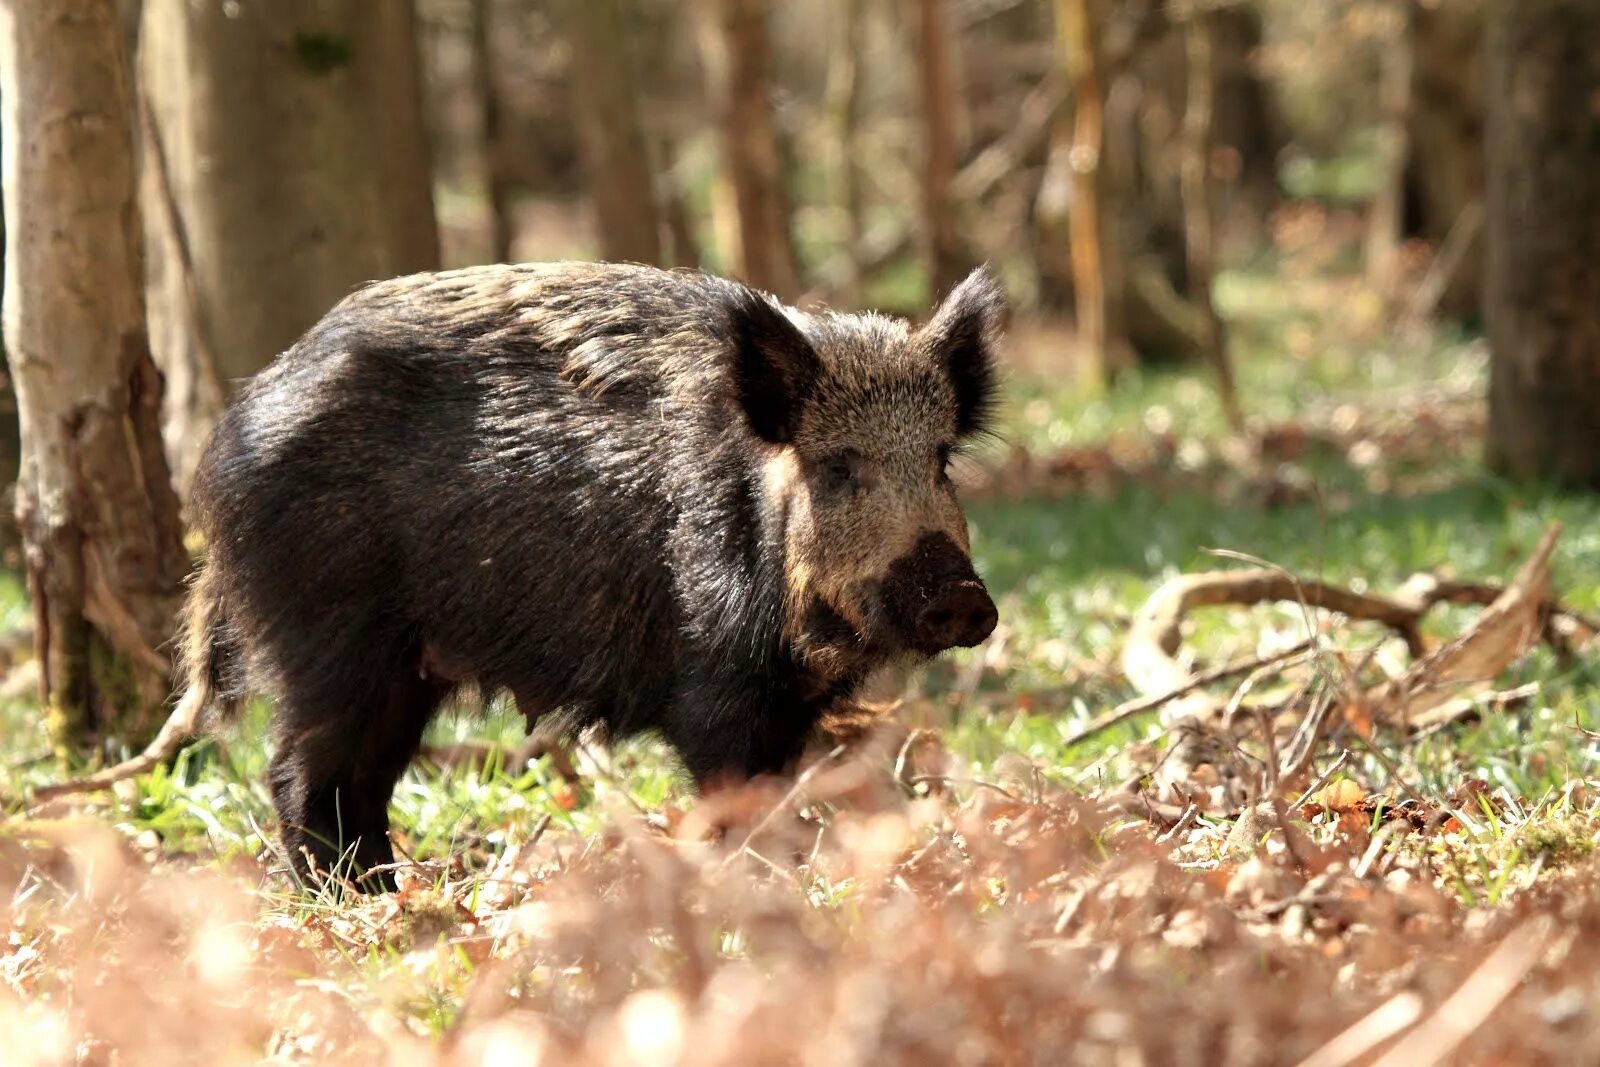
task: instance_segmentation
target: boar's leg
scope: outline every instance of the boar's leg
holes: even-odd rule
[[[667,710],[661,728],[701,790],[733,780],[746,780],[767,774],[781,774],[793,768],[815,726],[819,713],[751,684],[745,678],[700,678],[683,685]]]
[[[269,772],[284,845],[300,878],[305,882],[331,871],[357,875],[357,886],[370,893],[395,888],[391,871],[360,878],[360,873],[395,861],[388,833],[388,804],[398,780],[419,747],[425,727],[450,686],[440,679],[423,679],[401,673],[385,682],[377,698],[359,699],[288,695],[278,705],[278,748]]]

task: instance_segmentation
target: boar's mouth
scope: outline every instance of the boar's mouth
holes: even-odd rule
[[[997,610],[967,555],[946,532],[929,532],[920,537],[910,550],[891,565],[881,587],[881,601],[888,621],[906,647],[931,656],[955,647],[973,647],[989,637],[998,621]]]

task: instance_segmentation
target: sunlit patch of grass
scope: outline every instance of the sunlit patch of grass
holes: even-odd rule
[[[1218,275],[1217,300],[1228,321],[1241,401],[1249,418],[1271,422],[1297,422],[1313,409],[1388,399],[1397,393],[1426,389],[1457,394],[1481,390],[1487,383],[1487,351],[1480,341],[1454,327],[1441,328],[1422,344],[1391,345],[1381,326],[1381,304],[1363,312],[1367,299],[1352,281],[1323,281],[1302,287],[1286,286],[1270,262]],[[1116,433],[1169,432],[1181,437],[1214,437],[1227,430],[1212,371],[1200,364],[1131,369],[1109,390],[1063,357],[1046,361],[1018,351],[1000,412],[999,440],[1041,452],[1098,442]],[[1339,319],[1343,315],[1361,319],[1359,331]],[[1017,344],[1037,344],[1020,334]]]

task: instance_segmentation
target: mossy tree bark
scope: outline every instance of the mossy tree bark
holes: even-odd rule
[[[115,0],[12,0],[0,7],[0,125],[5,143],[4,205],[7,227],[4,326],[19,406],[22,446],[17,506],[34,614],[41,689],[52,741],[63,759],[111,736],[140,745],[160,723],[171,679],[167,652],[187,562],[160,434],[162,383],[147,344],[129,76]]]
[[[1492,354],[1488,456],[1490,464],[1514,476],[1600,489],[1600,215],[1600,12],[1592,0],[1518,0],[1494,5],[1490,15],[1487,182],[1488,277],[1485,300]]]

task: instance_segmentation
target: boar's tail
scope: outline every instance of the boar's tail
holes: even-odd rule
[[[181,702],[188,707],[193,721],[210,727],[235,716],[244,699],[243,658],[233,630],[228,621],[220,579],[215,567],[203,565],[187,597],[183,618],[180,669],[185,690]]]

